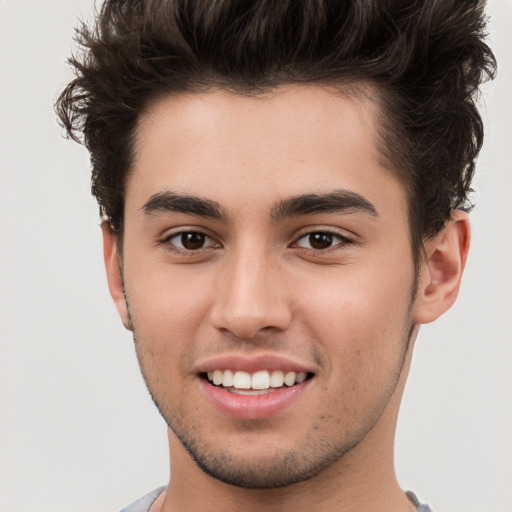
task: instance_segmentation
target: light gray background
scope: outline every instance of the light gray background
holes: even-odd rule
[[[88,156],[82,147],[62,139],[52,108],[57,93],[70,77],[65,61],[70,52],[72,35],[77,16],[87,16],[92,4],[90,0],[0,0],[0,192],[1,244],[0,249],[1,379],[0,512],[114,511],[168,479],[166,431],[145,390],[136,364],[130,334],[123,330],[109,298],[103,271],[97,207],[89,194]],[[478,164],[477,207],[472,215],[474,239],[465,281],[457,305],[436,324],[422,328],[397,434],[397,468],[402,487],[413,489],[438,512],[512,512],[512,216],[511,149],[512,89],[512,1],[494,0],[489,5],[491,41],[501,64],[498,82],[485,88],[486,143]]]

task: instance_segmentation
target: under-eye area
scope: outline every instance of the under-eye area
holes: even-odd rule
[[[284,388],[288,388],[302,383],[313,378],[314,374],[312,373],[276,370],[262,370],[252,373],[244,371],[227,370],[216,370],[201,374],[201,377],[206,380],[212,385],[223,388],[232,393],[246,395],[258,395],[270,393]]]

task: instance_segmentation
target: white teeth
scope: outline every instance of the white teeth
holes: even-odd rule
[[[276,390],[273,389],[258,390],[252,389],[247,390],[241,389],[231,388],[229,391],[235,394],[249,396],[268,394]]]
[[[230,370],[225,370],[223,376],[222,385],[226,387],[229,387],[234,386],[234,373]]]
[[[223,382],[223,372],[220,370],[215,370],[213,373],[213,383],[216,385],[221,385]]]
[[[303,373],[298,373],[296,376],[296,383],[300,383],[303,382],[306,378],[307,377],[307,373],[301,372]]]
[[[287,386],[291,386],[295,384],[296,373],[294,372],[289,372],[285,374],[284,378],[284,382]]]
[[[251,384],[252,389],[257,390],[261,390],[270,388],[270,377],[268,371],[262,370],[264,371],[259,371],[254,373],[251,380],[252,386]]]
[[[270,386],[274,388],[282,387],[284,383],[284,375],[282,371],[278,370],[273,372],[270,378]]]
[[[240,389],[250,389],[251,387],[251,376],[249,373],[242,371],[237,371],[234,375],[233,384],[234,387]]]
[[[214,370],[207,373],[208,378],[214,385],[219,386],[234,388],[242,390],[267,390],[270,388],[279,388],[285,385],[289,387],[302,382],[306,379],[307,373],[303,372],[299,373],[293,372],[289,372],[285,373],[280,370],[271,371],[263,370],[258,371],[252,374],[244,371],[220,370]]]

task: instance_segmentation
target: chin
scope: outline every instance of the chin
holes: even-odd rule
[[[308,480],[325,471],[336,463],[359,442],[353,442],[345,443],[335,446],[329,444],[311,440],[301,443],[301,448],[287,451],[274,449],[270,455],[261,455],[261,450],[253,454],[241,454],[240,452],[220,451],[218,445],[212,448],[213,442],[209,446],[205,443],[190,438],[186,438],[171,427],[184,447],[200,469],[206,474],[226,484],[249,489],[269,489],[285,487]]]

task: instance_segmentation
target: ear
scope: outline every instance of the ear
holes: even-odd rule
[[[118,255],[117,244],[115,235],[111,227],[108,222],[103,222],[101,226],[103,237],[103,245],[104,259],[109,289],[122,321],[125,328],[129,330],[133,330],[133,328],[127,306],[121,270]]]
[[[467,258],[470,242],[470,226],[467,213],[459,211],[454,211],[451,218],[437,235],[425,243],[425,252],[420,268],[420,275],[416,300],[414,308],[414,318],[416,322],[422,324],[429,323],[435,320],[451,307],[456,300],[460,286],[461,279]]]

